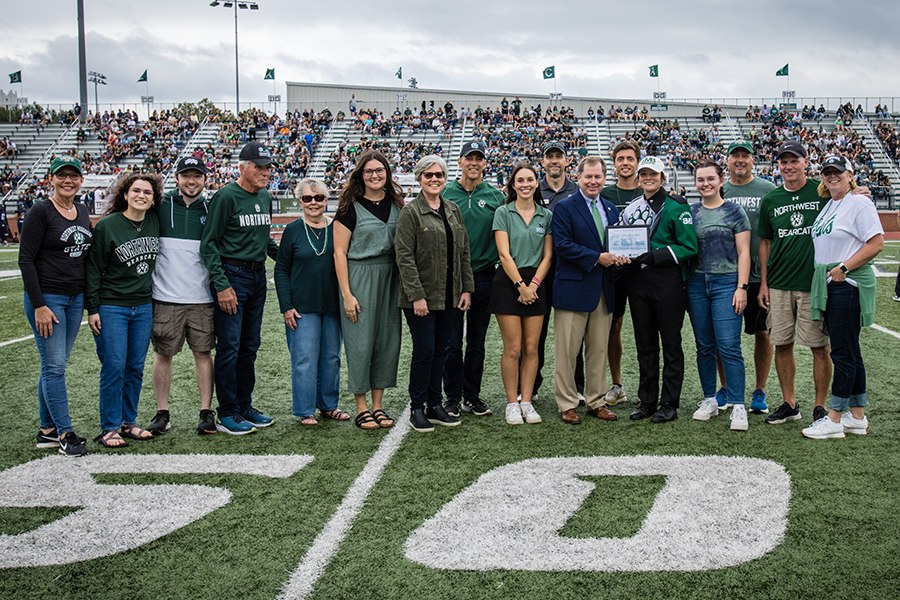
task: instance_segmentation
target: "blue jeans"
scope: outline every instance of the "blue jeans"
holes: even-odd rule
[[[412,410],[436,406],[442,403],[441,380],[450,334],[454,324],[454,314],[463,312],[455,308],[443,310],[431,311],[424,317],[416,316],[412,308],[403,309],[409,327],[413,345],[409,382],[410,405]]]
[[[463,396],[472,399],[479,398],[484,367],[486,334],[491,320],[491,314],[487,312],[495,269],[488,268],[474,273],[474,291],[470,308],[467,312],[452,309],[453,321],[448,346],[444,360],[443,373],[444,388],[448,401],[460,402]],[[463,358],[462,345],[464,327],[466,331],[466,350]],[[464,325],[465,314],[468,322]]]
[[[733,296],[737,286],[737,273],[719,274],[705,274],[697,272],[686,283],[687,306],[696,341],[698,371],[705,399],[715,397],[717,387],[716,350],[721,357],[725,374],[727,399],[731,402],[743,404],[745,395],[745,372],[741,349],[742,315],[736,314],[732,304]]]
[[[339,313],[301,313],[301,317],[296,320],[296,329],[292,330],[285,324],[287,345],[291,356],[292,415],[299,418],[314,415],[316,408],[322,411],[330,411],[338,408],[339,395],[342,334]]]
[[[255,271],[230,265],[223,265],[225,273],[237,297],[238,306],[235,314],[227,314],[215,302],[214,325],[217,338],[214,368],[219,417],[234,417],[251,407],[251,395],[255,386],[255,360],[260,344],[260,333],[266,294],[266,283],[265,270]]]
[[[37,331],[33,306],[26,291],[23,302],[25,314],[34,332],[35,340],[41,363],[41,369],[38,385],[40,427],[44,429],[56,427],[60,436],[72,430],[69,412],[65,375],[67,363],[75,340],[79,330],[83,311],[83,294],[72,296],[48,294],[43,295],[46,306],[51,310],[59,322],[53,324],[53,332],[47,339],[43,338]]]
[[[123,425],[135,425],[143,377],[145,357],[148,351],[152,326],[152,303],[131,307],[100,305],[98,311],[100,318],[101,334],[94,338],[98,357],[101,363],[99,401],[101,428],[104,433],[117,430]]]
[[[842,412],[847,411],[850,407],[866,406],[866,374],[859,343],[860,326],[860,308],[858,288],[846,282],[833,282],[828,284],[828,298],[824,318],[831,344],[831,356],[834,367],[830,408]]]

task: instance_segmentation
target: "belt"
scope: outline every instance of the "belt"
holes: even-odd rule
[[[223,264],[239,268],[255,271],[265,270],[265,262],[247,261],[242,261],[229,258],[222,258],[221,261]]]

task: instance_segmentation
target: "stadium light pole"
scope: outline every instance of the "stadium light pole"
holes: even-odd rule
[[[94,83],[95,91],[95,115],[99,115],[98,92],[98,85],[107,85],[106,81],[106,76],[98,72],[90,71],[88,74],[88,81]]]
[[[214,0],[208,4],[212,7],[222,6],[225,8],[233,8],[234,12],[235,28],[235,60],[236,88],[236,108],[235,115],[239,115],[239,79],[238,22],[238,9],[260,10],[257,2],[240,2],[227,0],[221,3],[219,0]]]
[[[84,0],[77,0],[76,8],[77,14],[79,65],[79,80],[80,94],[81,112],[79,116],[79,120],[82,124],[86,122],[88,100],[87,91],[87,75],[86,60],[84,18]]]

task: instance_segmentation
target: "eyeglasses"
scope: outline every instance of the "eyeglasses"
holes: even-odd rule
[[[310,203],[314,201],[318,203],[324,202],[326,200],[326,196],[321,194],[314,195],[305,195],[301,196],[301,201],[304,203]]]
[[[386,173],[386,169],[384,167],[380,167],[375,169],[364,169],[363,172],[364,177],[370,177],[374,175],[382,176]]]
[[[427,180],[428,179],[444,179],[445,177],[444,172],[422,172],[422,178]]]
[[[136,187],[131,187],[128,192],[137,196],[141,195],[148,196],[153,196],[154,194],[153,189],[142,188]]]
[[[62,180],[70,179],[76,181],[82,178],[82,174],[75,172],[58,172],[53,175]]]

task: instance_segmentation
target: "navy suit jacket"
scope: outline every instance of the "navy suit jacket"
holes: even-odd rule
[[[553,292],[553,308],[582,312],[593,312],[599,304],[601,293],[605,291],[608,308],[612,312],[615,306],[614,288],[611,270],[602,266],[597,262],[601,253],[606,251],[606,243],[602,244],[594,219],[580,190],[573,195],[558,202],[553,210],[552,231],[556,264]],[[601,198],[608,225],[616,225],[620,213],[615,205]]]

